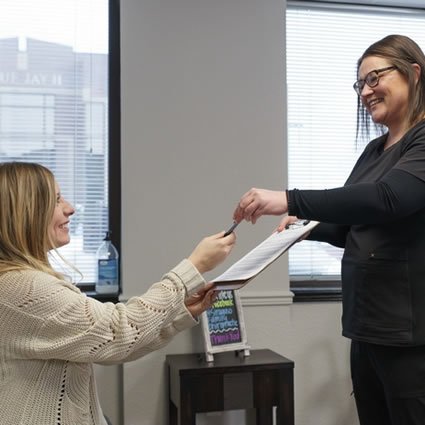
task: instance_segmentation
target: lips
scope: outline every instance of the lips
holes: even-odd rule
[[[368,106],[371,108],[377,104],[383,101],[382,97],[377,99],[373,99],[369,101],[368,102]]]

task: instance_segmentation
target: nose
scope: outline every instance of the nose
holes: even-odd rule
[[[361,98],[366,97],[370,94],[373,93],[373,89],[367,84],[365,84],[361,91],[361,95],[363,97]]]
[[[75,213],[75,209],[74,208],[69,202],[65,201],[66,203],[64,210],[64,214],[68,217],[74,214]]]

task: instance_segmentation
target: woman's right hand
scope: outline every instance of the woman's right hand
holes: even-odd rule
[[[238,223],[244,219],[251,222],[254,225],[260,216],[264,215],[281,215],[288,212],[288,205],[287,196],[284,191],[278,191],[253,188],[243,195],[238,204],[233,214],[233,219]]]
[[[222,232],[206,237],[201,241],[188,258],[197,269],[202,274],[213,269],[225,259],[230,253],[236,241],[236,237],[234,233],[229,234],[228,236],[224,237],[225,232]]]

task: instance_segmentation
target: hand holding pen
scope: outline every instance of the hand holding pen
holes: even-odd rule
[[[225,233],[223,236],[224,237],[226,237],[232,233],[238,225],[239,223],[234,220],[231,226]]]
[[[213,269],[225,259],[230,253],[236,241],[236,237],[234,233],[229,234],[227,237],[223,237],[223,232],[222,232],[206,237],[201,241],[188,258],[197,269],[202,274]]]

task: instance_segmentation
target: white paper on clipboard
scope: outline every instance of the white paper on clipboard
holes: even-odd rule
[[[223,273],[211,281],[216,283],[215,290],[237,289],[241,288],[290,248],[294,244],[306,234],[320,223],[316,221],[300,220],[290,225],[289,228],[281,232],[275,232],[230,267]]]

